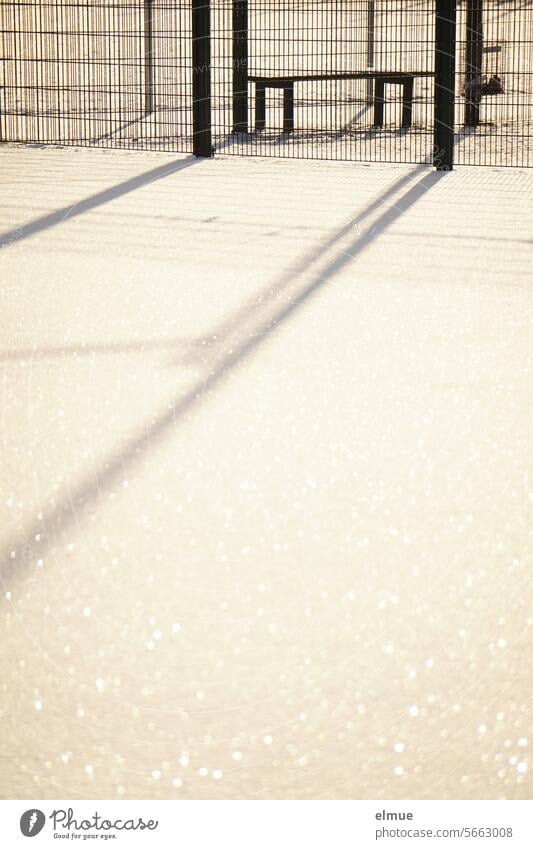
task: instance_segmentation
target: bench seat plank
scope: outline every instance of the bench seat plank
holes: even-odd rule
[[[394,79],[412,78],[419,77],[430,77],[434,76],[434,71],[408,71],[404,72],[394,71],[360,71],[335,74],[318,74],[271,76],[267,75],[248,75],[249,82],[259,83],[263,83],[270,88],[278,87],[282,88],[289,83],[320,81],[350,80],[359,79],[375,79],[382,78],[386,79],[390,82]]]

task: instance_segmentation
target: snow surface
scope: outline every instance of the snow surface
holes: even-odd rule
[[[423,167],[358,165],[233,158],[199,161],[162,154],[7,147],[2,149],[1,242],[1,527],[0,795],[16,798],[531,798],[532,517],[533,509],[531,222],[533,171],[464,168],[442,175]]]

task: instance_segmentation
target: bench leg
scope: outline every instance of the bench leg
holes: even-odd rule
[[[375,78],[374,99],[374,119],[373,123],[374,127],[379,128],[383,126],[384,116],[384,104],[385,82],[383,78]]]
[[[294,83],[289,83],[284,85],[283,94],[283,132],[292,132],[294,128]]]
[[[373,105],[374,101],[374,87],[373,80],[370,76],[366,81],[366,103],[369,105]]]
[[[402,117],[402,128],[410,128],[412,124],[413,88],[414,90],[414,78],[410,78],[403,83],[403,94]]]
[[[255,128],[257,131],[265,129],[266,115],[266,85],[261,82],[256,82],[255,87]]]

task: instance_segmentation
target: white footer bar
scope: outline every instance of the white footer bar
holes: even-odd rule
[[[174,847],[181,849],[230,847],[234,849],[364,849],[371,846],[386,847],[472,847],[504,847],[508,849],[533,849],[533,803],[529,801],[173,801],[51,801],[0,801],[1,845],[8,849],[21,845],[39,847],[70,845],[132,847]]]

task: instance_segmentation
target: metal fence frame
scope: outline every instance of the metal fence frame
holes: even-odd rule
[[[393,68],[380,70],[376,50],[377,15],[376,0],[337,0],[348,9],[357,6],[364,18],[365,34],[357,33],[364,54],[365,71],[336,69],[299,73],[279,66],[258,77],[251,65],[250,50],[256,46],[249,28],[249,7],[272,12],[291,0],[110,0],[97,0],[102,11],[117,7],[122,15],[127,48],[123,75],[132,74],[131,65],[138,61],[138,83],[128,83],[128,92],[141,111],[146,133],[139,143],[146,143],[151,128],[162,121],[158,106],[162,91],[167,93],[173,86],[161,79],[167,63],[176,68],[186,103],[185,112],[190,111],[191,126],[180,145],[169,142],[170,149],[182,150],[200,157],[210,157],[221,147],[226,152],[263,152],[250,125],[250,114],[255,111],[257,131],[265,126],[266,97],[273,90],[283,112],[281,133],[287,139],[294,128],[295,84],[343,83],[356,78],[366,86],[365,103],[374,105],[374,130],[381,130],[386,85],[402,86],[403,130],[411,127],[412,81],[404,68],[394,66],[394,42],[389,48]],[[458,108],[463,113],[462,127],[474,131],[481,126],[481,93],[497,82],[483,80],[484,45],[483,22],[486,5],[497,0],[411,0],[433,16],[433,32],[417,45],[432,53],[433,68],[415,72],[433,78],[433,91],[425,106],[432,119],[424,132],[432,141],[430,158],[437,170],[453,169],[458,132]],[[73,141],[61,134],[62,106],[47,111],[47,99],[57,91],[58,101],[75,95],[67,90],[72,60],[64,57],[60,39],[71,35],[57,30],[57,69],[43,57],[43,44],[51,35],[43,18],[47,8],[58,8],[67,22],[78,5],[74,0],[22,0],[3,4],[4,13],[9,6],[30,13],[39,7],[39,20],[32,31],[21,33],[17,42],[15,29],[2,28],[0,46],[4,60],[14,62],[15,72],[27,63],[37,82],[26,83],[16,78],[7,86],[7,71],[0,81],[0,141],[12,141],[6,121],[1,82],[14,98],[25,86],[36,99],[36,122],[56,121],[59,143],[84,143],[83,139]],[[109,45],[97,62],[117,65],[119,81],[94,84],[99,93],[105,85],[110,105],[121,97],[120,63]],[[16,56],[16,49],[24,50],[32,35],[41,39],[41,48],[26,58]],[[114,129],[91,140],[90,144],[116,144]],[[166,95],[169,104],[165,114],[171,137],[174,124],[172,95]],[[171,17],[177,6],[189,22],[178,21],[182,29],[175,33]],[[134,147],[133,138],[122,130],[129,125],[121,117],[121,146]],[[394,154],[379,156],[379,161],[419,161],[422,155],[415,151],[413,159],[399,159]],[[526,10],[530,0],[508,0],[508,6]],[[533,57],[533,18],[525,39]],[[96,60],[77,63],[97,75]],[[458,69],[462,84],[462,102],[456,103]],[[298,0],[309,5],[309,15],[318,14],[312,0]],[[461,44],[461,69],[457,68],[457,44]],[[179,41],[179,60],[174,57],[174,41]],[[532,71],[520,70],[529,84]],[[331,95],[324,101],[329,109],[335,100]],[[79,88],[89,85],[82,73]],[[458,5],[461,13],[461,34],[458,30]],[[273,155],[282,155],[278,144]],[[117,32],[109,33],[110,45]],[[111,28],[120,26],[113,17]],[[215,118],[217,108],[223,117]],[[42,140],[51,142],[45,132]],[[17,114],[17,105],[10,107]]]

